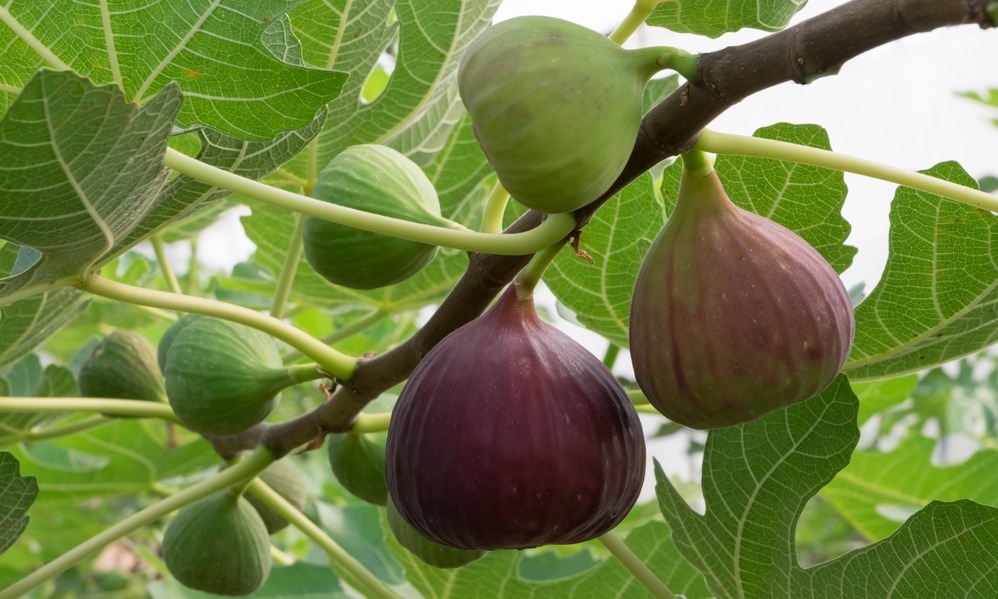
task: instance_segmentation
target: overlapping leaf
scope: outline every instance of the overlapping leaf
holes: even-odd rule
[[[78,290],[67,288],[62,288],[17,301],[3,307],[0,311],[0,366],[15,362],[33,351],[87,308],[89,301]]]
[[[37,355],[28,355],[10,368],[4,377],[0,379],[0,396],[25,397],[70,397],[78,394],[76,381],[71,371],[63,366],[51,364],[43,368]],[[65,415],[48,412],[0,412],[0,446],[6,446],[20,439],[24,433],[33,427],[65,417]]]
[[[793,15],[803,8],[807,0],[665,0],[660,2],[647,22],[652,25],[664,27],[676,32],[700,34],[715,38],[725,33],[736,31],[745,27],[769,31],[776,31],[785,27]]]
[[[898,189],[892,204],[888,262],[877,286],[856,310],[856,340],[845,369],[853,378],[871,378],[922,370],[986,348],[998,341],[998,244],[994,240],[998,233],[998,218],[988,212],[904,187]],[[956,163],[942,163],[929,170],[927,174],[975,188],[975,181]]]
[[[67,2],[60,0],[17,0],[4,9],[26,32],[0,26],[0,44],[9,58],[0,63],[0,77],[10,89],[25,85],[34,71],[48,62],[59,61],[98,84],[116,83],[131,101],[145,101],[175,81],[186,94],[179,121],[184,126],[204,124],[239,138],[267,140],[283,131],[303,127],[312,121],[317,110],[338,94],[347,76],[342,73],[298,66],[281,61],[273,50],[288,34],[281,15],[301,0],[195,0],[187,2],[112,0],[105,2]],[[0,94],[0,113],[11,103],[13,92]],[[43,60],[40,54],[47,51],[56,58]],[[42,50],[28,45],[35,42]]]
[[[38,492],[37,481],[32,477],[25,477],[20,475],[18,462],[9,452],[0,452],[0,554],[7,550],[17,539],[27,526],[29,519],[27,513],[28,509],[34,501]]]

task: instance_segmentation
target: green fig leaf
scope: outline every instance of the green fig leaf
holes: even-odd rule
[[[711,0],[667,0],[658,4],[655,10],[647,20],[648,24],[665,28],[678,33],[693,33],[715,38],[725,33],[736,31],[746,27],[767,31],[778,31],[787,25],[792,17],[805,6],[808,0],[729,0],[722,3]]]
[[[37,355],[31,354],[13,365],[7,370],[5,378],[0,378],[0,396],[23,397],[72,397],[77,395],[77,385],[72,372],[63,366],[51,364],[43,368]],[[70,415],[48,412],[0,412],[0,447],[25,439],[24,435],[35,427],[66,418]]]
[[[18,462],[9,452],[0,452],[0,515],[0,554],[4,553],[14,543],[27,527],[29,521],[28,510],[38,494],[38,486],[35,477],[25,477],[20,475]]]
[[[998,218],[989,212],[901,186],[897,191],[891,205],[888,261],[881,279],[865,301],[856,308],[856,334],[853,349],[843,369],[854,379],[876,378],[918,371],[968,355],[994,344],[998,337],[998,315],[992,307],[998,296],[998,245],[992,241],[998,233]],[[931,175],[976,189],[976,182],[956,163],[946,161],[924,172]]]
[[[86,310],[91,301],[80,292],[71,288],[61,288],[14,302],[0,309],[0,367],[14,362],[29,354]]]

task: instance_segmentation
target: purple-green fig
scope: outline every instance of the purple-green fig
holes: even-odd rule
[[[531,298],[519,299],[512,285],[488,312],[445,337],[420,362],[405,385],[393,412],[386,447],[386,475],[389,492],[402,517],[424,537],[450,547],[485,550],[522,548],[583,542],[609,531],[625,517],[638,496],[644,475],[645,447],[640,422],[623,388],[602,362],[561,331],[539,319]]]
[[[157,364],[156,349],[142,334],[126,329],[117,329],[104,337],[95,347],[93,351],[79,369],[78,384],[81,396],[90,397],[128,399],[165,402],[166,398],[163,378]]]
[[[645,256],[632,295],[630,318],[630,349],[637,382],[652,405],[671,420],[693,428],[708,429],[745,423],[777,409],[808,399],[823,390],[839,372],[849,352],[854,334],[854,319],[850,299],[840,279],[824,258],[801,237],[779,224],[738,207],[728,198],[715,171],[706,177],[684,170],[675,209]]]
[[[459,93],[471,117],[476,136],[505,189],[524,206],[547,213],[570,212],[589,203],[605,192],[622,171],[635,143],[641,119],[643,90],[652,75],[663,68],[658,64],[661,48],[625,50],[601,34],[574,23],[544,16],[524,16],[503,21],[485,30],[470,44],[458,69]]]
[[[343,487],[352,494],[370,503],[385,506],[388,494],[385,478],[385,449],[383,439],[373,439],[365,434],[353,432],[334,434],[327,437],[327,451],[332,472]]]
[[[259,479],[270,487],[278,494],[299,510],[303,508],[307,499],[307,492],[304,480],[298,469],[285,458],[274,462],[258,474]],[[246,499],[254,507],[261,517],[269,535],[273,534],[288,526],[289,522],[261,500],[251,494],[247,494]]]
[[[423,536],[405,521],[389,497],[386,506],[388,525],[400,545],[414,555],[427,564],[439,568],[455,568],[463,566],[484,556],[486,552],[482,550],[459,549],[437,543]]]
[[[402,154],[386,146],[365,144],[350,147],[332,159],[320,173],[312,195],[317,199],[350,208],[418,223],[443,226],[451,224],[441,216],[439,202],[435,188],[417,164]],[[309,216],[304,221],[303,240],[305,257],[314,270],[331,283],[355,289],[373,289],[398,283],[412,276],[428,264],[436,254],[438,247],[366,231]]]
[[[260,587],[269,575],[272,563],[267,530],[259,514],[244,498],[223,490],[181,509],[168,525],[164,534],[162,545],[163,558],[168,569],[177,581],[190,588],[219,595],[237,596],[250,594]]]

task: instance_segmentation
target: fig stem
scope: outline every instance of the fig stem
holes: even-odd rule
[[[97,274],[92,274],[85,277],[79,276],[74,279],[73,286],[96,295],[130,303],[186,312],[191,312],[228,320],[255,328],[282,340],[303,353],[328,372],[343,380],[349,380],[356,368],[357,360],[333,349],[297,328],[276,318],[239,306],[211,299],[179,295],[171,293],[146,289],[113,281]]]
[[[403,239],[461,250],[499,255],[527,255],[547,247],[568,235],[576,226],[575,218],[571,213],[549,215],[536,229],[513,234],[483,233],[442,226],[428,225],[374,214],[321,201],[265,184],[207,164],[167,147],[164,160],[167,167],[202,182],[272,205],[348,226]]]
[[[621,22],[614,31],[610,34],[609,39],[621,46],[644,22],[654,10],[661,0],[637,0],[630,11]]]
[[[326,376],[320,369],[318,364],[313,363],[311,364],[303,364],[293,365],[286,368],[286,372],[293,385],[305,382],[317,380]]]
[[[618,536],[611,532],[597,538],[609,551],[649,592],[654,597],[658,599],[677,599],[677,597],[648,567]]]
[[[148,418],[156,418],[172,422],[180,423],[168,404],[143,400],[79,397],[0,397],[0,412],[74,412],[91,411],[109,415]]]
[[[182,293],[180,285],[168,261],[162,236],[158,233],[151,236],[150,239],[158,264],[166,282],[168,290],[178,294]]]
[[[620,353],[621,347],[614,343],[610,343],[605,352],[602,362],[607,368],[612,370]]]
[[[362,413],[358,414],[357,418],[351,432],[364,433],[371,433],[387,431],[390,423],[391,415],[390,411],[385,413],[369,414]]]
[[[303,234],[305,218],[303,214],[298,213],[295,218],[295,224],[284,259],[272,302],[270,313],[275,318],[283,318],[294,280],[303,251]]]
[[[262,501],[275,512],[297,528],[327,553],[331,566],[366,597],[389,599],[400,599],[398,595],[356,560],[319,527],[264,482],[257,478],[248,485],[249,492]]]
[[[161,518],[167,514],[256,474],[275,460],[273,454],[264,447],[259,447],[237,464],[155,503],[115,524],[83,542],[0,592],[0,599],[13,599],[24,596],[27,592],[53,578],[88,556],[119,539]]]
[[[523,300],[531,297],[536,286],[540,281],[545,270],[561,250],[564,245],[562,241],[536,253],[522,270],[518,273],[513,282],[515,286],[518,299]]]
[[[356,320],[335,330],[330,334],[320,340],[327,345],[333,345],[358,333],[362,332],[388,316],[390,312],[384,308],[378,307]],[[291,349],[282,354],[282,362],[287,363],[299,359],[303,355],[298,349]]]
[[[93,416],[67,425],[43,426],[35,426],[23,432],[0,438],[0,447],[5,447],[18,443],[60,438],[95,428],[114,421],[116,419],[103,416]]]
[[[708,152],[787,161],[852,173],[879,179],[897,184],[966,204],[976,208],[998,212],[998,197],[988,193],[920,173],[914,172],[827,150],[774,140],[703,130],[694,147]]]
[[[502,224],[505,211],[510,195],[498,180],[497,180],[486,202],[481,224],[481,232],[486,233],[498,233],[502,231]]]
[[[705,177],[709,175],[713,172],[713,161],[705,152],[695,149],[693,149],[681,155],[684,170],[697,177]]]

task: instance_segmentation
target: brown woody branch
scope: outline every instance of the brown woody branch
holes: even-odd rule
[[[856,0],[758,41],[701,55],[696,80],[688,82],[646,114],[629,162],[615,184],[601,197],[576,213],[580,228],[606,200],[653,165],[692,148],[700,131],[725,110],[758,91],[786,82],[804,84],[819,77],[836,73],[844,62],[871,49],[909,35],[948,26],[976,24],[983,28],[996,26],[986,11],[989,0]],[[381,355],[361,360],[353,378],[338,389],[329,401],[310,413],[278,425],[259,427],[225,443],[229,449],[263,443],[281,455],[328,432],[347,431],[362,408],[382,392],[405,380],[422,357],[444,336],[479,315],[528,260],[530,256],[502,256],[471,254],[469,267],[428,323],[406,342]],[[507,232],[526,231],[538,225],[544,215],[531,211],[514,223]]]

